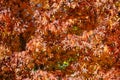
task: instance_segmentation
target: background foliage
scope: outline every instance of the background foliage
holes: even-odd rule
[[[120,0],[0,0],[0,80],[88,80],[86,79],[95,80],[120,80],[120,68],[119,70],[120,64]]]

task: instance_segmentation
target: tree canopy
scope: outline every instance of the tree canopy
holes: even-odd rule
[[[0,0],[0,80],[120,80],[120,0]]]

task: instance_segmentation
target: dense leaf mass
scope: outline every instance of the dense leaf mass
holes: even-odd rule
[[[120,80],[120,0],[0,0],[0,80]]]

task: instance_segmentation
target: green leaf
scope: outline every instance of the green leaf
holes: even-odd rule
[[[78,27],[77,26],[73,26],[73,30],[77,31],[78,29]]]

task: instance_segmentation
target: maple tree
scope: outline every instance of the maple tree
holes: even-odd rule
[[[0,80],[25,80],[23,79],[30,80],[88,80],[86,79],[95,80],[120,80],[120,68],[119,70],[120,64],[120,0],[0,0]]]

